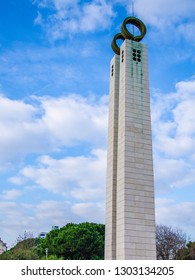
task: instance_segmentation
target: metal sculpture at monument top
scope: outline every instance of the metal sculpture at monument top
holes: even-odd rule
[[[121,27],[121,33],[117,33],[114,37],[111,45],[114,52],[118,55],[120,55],[120,49],[117,44],[116,41],[119,39],[125,40],[126,39],[132,40],[138,42],[140,42],[144,37],[147,31],[146,28],[145,24],[140,20],[138,18],[132,17],[127,17],[123,22],[123,23]],[[135,25],[139,30],[141,34],[137,36],[134,36],[134,34],[130,33],[125,25],[129,23]]]

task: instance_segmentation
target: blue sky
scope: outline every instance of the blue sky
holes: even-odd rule
[[[63,226],[68,222],[78,222],[87,221],[104,223],[105,209],[105,194],[107,127],[109,82],[109,64],[113,54],[110,44],[113,37],[118,32],[123,19],[131,14],[131,1],[121,0],[91,0],[87,1],[69,0],[1,0],[0,19],[0,180],[0,236],[10,247],[18,236],[28,230],[36,236],[42,231],[49,231],[53,225]],[[191,0],[149,0],[135,0],[135,15],[146,24],[148,32],[143,41],[149,47],[149,72],[152,116],[153,148],[155,179],[156,217],[157,222],[181,228],[195,241],[195,82],[195,39],[194,35],[195,25],[195,2]]]

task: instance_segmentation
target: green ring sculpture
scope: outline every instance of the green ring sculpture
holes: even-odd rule
[[[146,27],[144,23],[140,20],[134,17],[127,17],[123,22],[122,26],[121,27],[121,32],[125,38],[125,39],[129,39],[137,42],[141,41],[144,37],[146,33]],[[137,36],[135,36],[128,31],[126,25],[126,24],[130,23],[136,26],[139,30],[141,34]]]
[[[124,36],[120,33],[117,33],[114,37],[111,44],[113,51],[118,55],[120,55],[120,49],[117,44],[116,41],[119,39],[125,40]]]
[[[138,42],[140,42],[144,37],[147,31],[146,28],[145,24],[140,20],[138,18],[132,17],[127,17],[123,22],[122,26],[121,27],[121,33],[116,34],[113,39],[111,45],[114,52],[118,55],[120,55],[120,49],[117,44],[116,41],[119,39],[125,40],[126,39],[132,40]],[[136,26],[139,30],[141,34],[137,36],[134,36],[133,34],[129,32],[126,26],[129,22],[130,23]]]

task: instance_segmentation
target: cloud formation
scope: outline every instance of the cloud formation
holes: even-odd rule
[[[1,234],[9,237],[8,244],[16,238],[15,233],[21,234],[25,231],[33,231],[36,236],[41,230],[46,231],[50,230],[52,225],[62,226],[68,222],[77,222],[91,220],[104,223],[104,213],[106,158],[106,141],[107,127],[108,101],[106,95],[98,99],[91,95],[86,98],[79,95],[70,95],[58,97],[32,97],[29,104],[23,100],[14,100],[1,95],[0,99],[1,117],[0,125],[1,129],[0,150],[1,156],[0,161],[2,174],[5,169],[10,170],[10,164],[14,170],[8,179],[9,189],[5,190],[2,185],[0,208],[2,218],[1,225],[3,229]],[[72,147],[81,149],[78,155],[68,155]],[[30,165],[27,159],[33,154]],[[44,196],[49,197],[46,201]]]
[[[20,184],[23,182],[25,183],[30,181],[34,183],[33,184],[45,189],[52,193],[61,195],[65,197],[69,200],[80,201],[101,201],[105,199],[106,156],[106,151],[102,150],[95,150],[88,156],[77,156],[73,157],[69,156],[61,159],[55,159],[48,156],[44,156],[39,159],[37,165],[33,166],[26,166],[19,172]],[[16,177],[11,178],[12,182],[17,184]]]
[[[74,37],[74,35],[78,36],[89,33],[93,34],[95,31],[102,32],[106,30],[108,35],[114,21],[118,21],[119,15],[115,11],[118,6],[124,14],[124,16],[132,16],[132,1],[122,0],[116,0],[112,1],[108,0],[93,0],[85,2],[76,0],[72,1],[62,0],[34,0],[33,2],[37,7],[37,16],[34,21],[35,24],[41,26],[49,40],[53,42],[59,40],[69,39]],[[170,46],[170,40],[175,41],[177,44],[181,39],[183,47],[174,54],[176,60],[182,60],[194,56],[193,48],[195,43],[194,31],[195,22],[194,18],[195,4],[193,0],[188,0],[184,1],[178,0],[172,0],[171,5],[169,0],[151,0],[149,6],[147,0],[134,0],[135,12],[135,16],[144,21],[150,31],[147,37],[157,45],[161,42],[165,43],[168,46]],[[173,52],[172,46],[170,52]]]
[[[180,228],[186,233],[190,233],[189,232],[193,233],[195,230],[195,218],[193,212],[194,214],[195,208],[195,203],[193,202],[182,202],[178,203],[173,200],[163,199],[157,199],[156,204],[156,219],[159,224],[163,224],[168,225],[175,227]],[[192,236],[188,234],[189,239],[193,241],[194,236]]]
[[[79,220],[71,211],[71,204],[65,200],[63,201],[47,200],[43,200],[37,204],[23,203],[19,203],[7,201],[5,202],[0,202],[1,225],[1,236],[5,236],[8,243],[8,246],[12,246],[17,237],[16,233],[23,235],[24,231],[33,233],[36,238],[41,231],[50,231],[53,225],[62,226],[69,222],[79,222]]]
[[[69,222],[78,222],[85,221],[104,222],[105,199],[106,151],[108,100],[109,60],[113,54],[109,44],[115,32],[119,31],[122,20],[132,13],[131,1],[123,0],[32,0],[27,2],[28,12],[24,6],[15,5],[16,10],[10,19],[8,29],[2,35],[0,61],[0,70],[1,74],[0,89],[3,94],[0,95],[0,157],[1,189],[0,193],[1,237],[8,243],[26,230],[33,231],[35,235],[42,231],[49,231],[52,225],[62,226]],[[150,0],[135,0],[135,15],[146,23],[148,31],[144,41],[148,41],[151,85],[163,88],[163,90],[153,90],[151,94],[152,100],[152,116],[155,183],[157,201],[156,220],[164,224],[173,223],[193,233],[195,223],[193,217],[195,191],[194,187],[195,177],[195,128],[194,107],[195,79],[183,80],[194,74],[194,28],[195,22],[194,17],[195,7],[194,0]],[[28,23],[25,18],[19,18],[21,9],[29,14]],[[169,89],[171,81],[179,81],[171,93]],[[30,3],[34,3],[33,9]]]
[[[193,19],[194,17],[195,5],[193,0],[179,1],[181,0],[151,0],[149,6],[147,0],[136,0],[135,3],[135,8],[136,14],[140,17],[147,23],[157,28],[164,29],[171,26],[176,24],[179,23],[181,24],[181,18],[183,22],[186,17]],[[123,1],[122,0],[123,4],[127,4],[128,10],[130,14],[132,10],[130,1]],[[169,32],[168,29],[167,32]]]
[[[4,190],[2,196],[0,197],[1,199],[10,201],[14,200],[20,196],[22,195],[22,191],[20,190],[15,189],[12,189],[8,190]]]
[[[90,32],[98,30],[103,30],[107,28],[111,25],[111,20],[115,14],[113,10],[112,4],[105,0],[93,0],[82,5],[81,5],[80,1],[47,0],[41,0],[39,1],[35,1],[34,3],[38,4],[39,9],[37,17],[34,22],[40,25],[45,29],[47,33],[49,38],[53,40],[62,39],[66,36],[72,34],[83,32]],[[52,10],[51,15],[45,19],[41,10],[46,8]]]
[[[192,77],[192,80],[180,82],[176,84],[176,93],[166,94],[157,93],[153,96],[152,103],[152,123],[154,140],[153,143],[154,151],[155,171],[156,183],[159,188],[177,188],[190,186],[195,181],[195,170],[194,166],[195,162],[195,153],[194,149],[195,143],[195,117],[194,113],[195,99],[195,82]]]
[[[94,148],[97,147],[105,148],[106,142],[107,118],[107,98],[103,97],[98,100],[92,97],[87,99],[78,95],[71,95],[57,98],[51,97],[37,98],[33,97],[33,104],[29,104],[21,100],[18,101],[9,99],[3,96],[0,96],[0,113],[1,117],[0,122],[1,135],[0,142],[0,152],[1,156],[0,161],[0,167],[3,167],[7,164],[15,162],[16,159],[20,160],[24,159],[27,154],[43,154],[47,152],[53,152],[65,147],[69,147],[83,143],[88,143],[88,145]]]
[[[2,192],[1,196],[6,201],[1,206],[2,215],[7,217],[3,224],[17,227],[13,217],[24,220],[23,228],[27,230],[28,221],[38,219],[41,225],[43,218],[38,217],[38,213],[43,216],[51,214],[53,223],[62,224],[72,219],[76,221],[96,219],[103,222],[104,210],[106,167],[106,142],[108,106],[106,96],[96,100],[94,97],[85,98],[78,95],[70,95],[58,97],[33,97],[31,104],[20,100],[12,100],[4,96],[0,97],[1,115],[1,163],[3,167],[9,158],[10,162],[19,157],[24,158],[29,154],[36,153],[35,161],[25,165],[18,166],[17,173],[8,180],[14,187]],[[195,179],[195,154],[194,150],[195,140],[195,119],[193,111],[195,106],[195,82],[193,76],[191,80],[178,82],[173,93],[164,94],[154,90],[152,97],[152,117],[155,182],[157,202],[159,194],[171,193],[175,189],[189,189],[193,186]],[[176,218],[181,203],[176,201],[171,205],[157,204],[157,221],[166,223],[168,217],[174,213],[175,221],[179,223],[182,227],[187,228],[189,216],[195,204],[188,202],[183,202],[182,207],[187,210],[183,212],[182,219]],[[52,200],[40,201],[33,205],[29,202],[23,203],[19,202],[20,196],[26,192],[29,185],[29,190],[35,186],[38,192],[45,190],[49,193],[63,198],[64,202]],[[88,153],[77,155],[70,155],[58,156],[58,152],[64,149],[78,146],[83,144]],[[67,218],[63,218],[59,213],[62,207],[66,207]],[[51,212],[44,209],[54,209],[56,205],[56,211]],[[42,223],[42,227],[46,227],[46,223]],[[12,202],[16,198],[18,202]]]

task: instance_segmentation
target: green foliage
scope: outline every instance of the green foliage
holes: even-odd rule
[[[30,238],[19,242],[11,249],[4,253],[0,255],[0,260],[34,260],[39,259],[39,257],[36,251],[36,248],[39,242],[39,239],[35,238]]]
[[[178,251],[176,255],[176,259],[179,260],[195,260],[195,242],[189,242],[186,246],[186,247],[179,250]]]
[[[0,255],[0,260],[37,260],[35,259],[45,260],[47,251],[47,260],[100,260],[104,259],[104,245],[105,225],[99,224],[84,222],[86,223],[76,224],[70,223],[59,229],[55,229],[49,232],[44,239],[38,238],[33,238],[26,234],[17,239],[18,243],[12,248],[6,252]],[[157,251],[158,259],[167,259],[190,260],[195,260],[195,242],[189,242],[186,246],[186,237],[184,233],[179,230],[170,227],[159,225],[161,226],[157,226]]]
[[[54,255],[49,255],[47,258],[47,260],[63,260],[63,258],[59,258],[58,256]],[[40,259],[42,260],[46,260],[46,256],[44,256]]]
[[[31,232],[24,231],[24,234],[23,235],[19,235],[16,240],[16,244],[20,243],[21,241],[28,240],[33,240],[33,233]]]
[[[98,260],[103,259],[104,255],[104,235],[105,227],[101,224],[89,223],[85,223],[77,224],[70,223],[60,229],[55,229],[49,232],[44,239],[36,238],[31,238],[25,232],[24,236],[21,236],[17,239],[18,243],[11,249],[1,255],[0,254],[0,259],[5,260],[27,260],[46,259],[46,251],[47,253],[47,260],[57,260],[61,259],[72,260],[91,260],[89,259]]]
[[[100,224],[90,223],[86,223],[76,224],[70,223],[60,229],[53,230],[48,233],[45,239],[42,239],[37,249],[39,255],[41,259],[45,256],[46,248],[48,248],[48,256],[53,255],[58,257],[56,258],[61,258],[69,260],[82,260],[99,259],[103,259],[104,255],[104,232],[105,230],[104,225]]]

